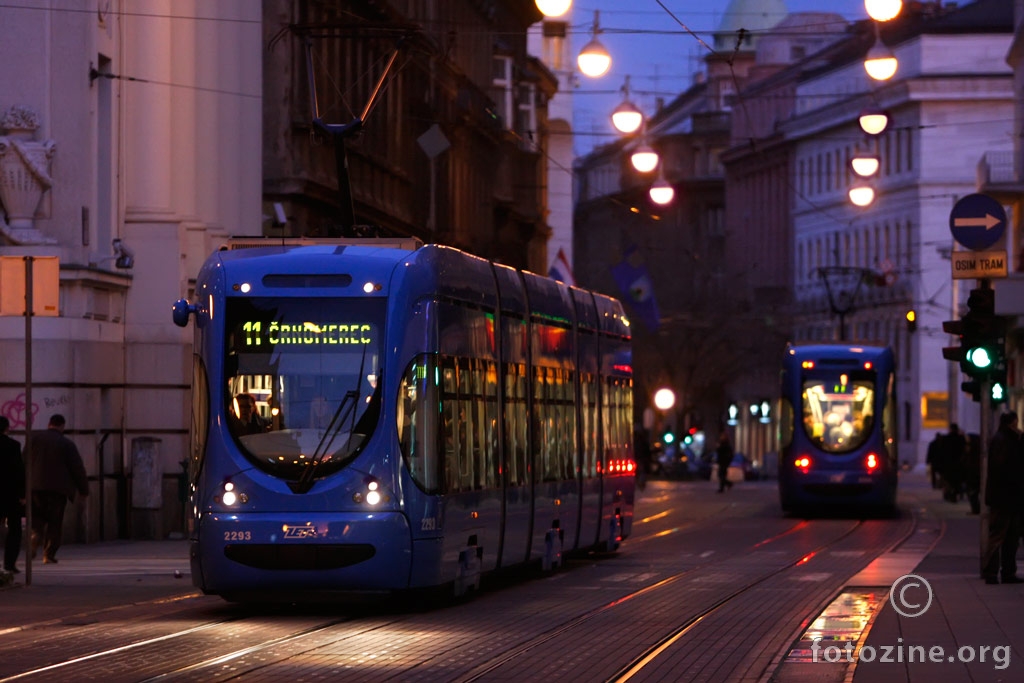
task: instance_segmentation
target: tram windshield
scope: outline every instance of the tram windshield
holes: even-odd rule
[[[375,429],[380,411],[380,364],[384,325],[384,301],[380,299],[254,298],[231,297],[226,301],[225,400],[228,429],[243,453],[261,470],[293,481],[315,463],[317,477],[337,471],[359,453]]]
[[[849,452],[863,445],[870,435],[874,420],[874,377],[867,377],[868,373],[844,373],[826,378],[804,378],[802,400],[804,429],[814,445],[827,452],[840,453]]]

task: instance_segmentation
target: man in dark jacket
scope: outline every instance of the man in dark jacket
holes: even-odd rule
[[[25,472],[21,454],[21,444],[7,435],[10,423],[6,417],[0,416],[0,516],[6,519],[7,532],[4,549],[3,568],[7,571],[18,573],[16,563],[22,539],[22,522],[25,500]]]
[[[734,455],[733,449],[727,433],[723,430],[719,435],[719,440],[716,449],[716,459],[718,467],[718,473],[719,485],[718,492],[721,493],[727,488],[731,489],[733,484],[728,478],[728,471]]]
[[[61,544],[64,512],[68,502],[74,499],[75,492],[88,496],[88,482],[83,462],[76,446],[64,433],[66,421],[63,415],[55,414],[50,418],[47,430],[32,433],[30,459],[33,480],[32,513],[32,547],[33,557],[39,542],[43,543],[43,563],[57,563],[55,556]]]
[[[1018,521],[1020,503],[1018,499],[1024,467],[1020,460],[1020,436],[1016,429],[1018,419],[1015,412],[1000,414],[999,427],[989,443],[985,501],[989,508],[989,530],[985,564],[983,572],[987,584],[998,584],[1000,569],[1002,574],[1002,583],[1023,583],[1024,579],[1016,577],[1016,555],[1019,534]]]

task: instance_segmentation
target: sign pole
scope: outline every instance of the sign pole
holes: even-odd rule
[[[31,443],[33,426],[32,379],[32,328],[33,306],[33,256],[25,256],[25,396],[26,400],[25,460],[26,482],[25,492],[26,502],[26,532],[24,536],[25,556],[25,586],[31,585],[32,575],[32,497],[33,493],[32,462],[33,456]]]

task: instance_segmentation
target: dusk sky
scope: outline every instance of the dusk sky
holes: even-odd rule
[[[595,146],[611,141],[616,136],[610,125],[610,113],[623,100],[620,91],[626,76],[630,75],[632,99],[645,113],[654,112],[658,96],[667,102],[692,84],[694,72],[701,70],[702,59],[709,51],[697,38],[711,46],[711,32],[719,27],[730,0],[661,0],[671,15],[655,0],[582,0],[574,2],[573,30],[574,56],[589,39],[595,9],[600,11],[601,42],[612,55],[612,64],[610,72],[597,80],[582,76],[574,97],[574,129],[576,154],[584,154]],[[833,11],[850,21],[867,18],[863,0],[784,0],[788,11]],[[676,19],[698,36],[689,35]]]

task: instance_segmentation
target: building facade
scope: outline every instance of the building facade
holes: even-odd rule
[[[87,3],[55,0],[43,7],[0,7],[5,39],[0,42],[0,262],[0,354],[0,408],[11,421],[13,437],[23,439],[28,420],[42,429],[51,413],[63,413],[90,475],[91,495],[68,509],[65,533],[69,541],[164,535],[183,528],[182,466],[188,442],[192,331],[171,324],[170,303],[191,295],[195,277],[208,255],[229,237],[389,235],[446,243],[519,267],[546,272],[546,104],[557,84],[550,71],[526,52],[526,29],[541,18],[532,0],[426,3],[286,0],[195,2],[171,0],[91,0]],[[348,124],[361,118],[362,132],[345,140],[351,210],[346,221],[331,126]],[[26,257],[32,257],[33,317],[24,317]],[[310,71],[316,82],[318,113],[329,134],[315,130]],[[306,38],[310,38],[312,70],[307,70]]]
[[[0,7],[6,40],[0,41],[0,138],[3,280],[4,315],[0,319],[0,410],[11,420],[13,436],[23,439],[30,415],[34,429],[45,429],[50,414],[63,413],[90,475],[90,497],[77,501],[65,517],[67,540],[109,539],[139,532],[162,534],[181,527],[182,510],[177,477],[187,441],[190,336],[169,323],[169,303],[189,293],[189,281],[220,238],[239,229],[257,233],[260,221],[261,38],[259,6],[240,1],[203,5],[166,0],[94,2],[88,13],[76,2],[54,2],[38,7]],[[25,257],[33,258],[33,300],[47,306],[25,325]]]

